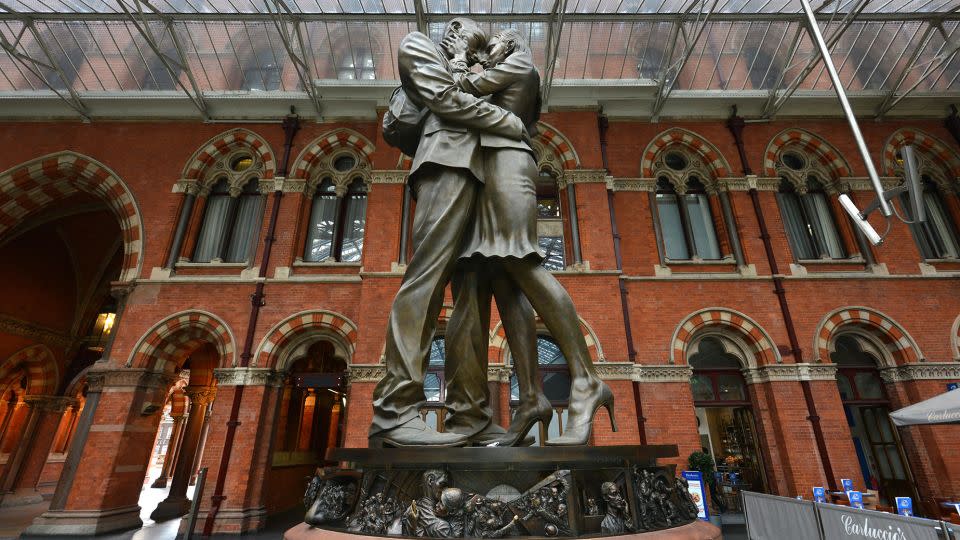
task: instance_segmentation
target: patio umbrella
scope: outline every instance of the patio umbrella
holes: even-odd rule
[[[960,423],[960,388],[911,405],[891,413],[890,417],[896,426]]]

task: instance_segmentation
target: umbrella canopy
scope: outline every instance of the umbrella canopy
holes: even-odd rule
[[[940,424],[960,423],[960,388],[934,397],[890,413],[890,417],[896,426]]]

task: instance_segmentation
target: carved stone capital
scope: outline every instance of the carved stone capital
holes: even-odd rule
[[[57,413],[62,413],[68,408],[78,403],[77,400],[73,398],[62,396],[30,395],[26,395],[24,401],[28,407],[42,411]]]
[[[386,367],[382,364],[353,364],[347,367],[346,376],[349,382],[353,383],[357,382],[362,383],[378,382],[386,375]]]
[[[216,390],[214,387],[206,386],[186,386],[183,390],[192,403],[199,406],[205,405],[211,402],[216,396]]]
[[[717,184],[720,191],[748,191],[751,187],[750,183],[746,177],[726,177],[722,178],[717,178]]]
[[[747,175],[745,178],[750,189],[756,189],[759,191],[779,191],[780,178],[776,177],[759,177],[755,175]]]
[[[268,194],[275,190],[275,179],[260,179],[258,182],[258,191],[262,194]],[[281,178],[280,183],[282,189],[283,180]],[[233,190],[231,187],[231,195],[233,194]],[[242,187],[241,190],[242,193]]]
[[[373,170],[370,174],[370,184],[405,184],[410,171],[401,170]]]
[[[283,385],[283,374],[271,368],[248,368],[218,368],[214,370],[214,375],[218,386],[265,386],[278,387]]]
[[[606,170],[602,169],[569,169],[564,171],[562,178],[566,184],[597,183],[605,183],[608,175]]]
[[[76,338],[67,334],[59,332],[53,329],[43,326],[5,314],[0,314],[0,332],[27,338],[51,346],[67,348],[74,342]]]
[[[487,378],[488,382],[492,382],[509,383],[513,371],[513,367],[502,364],[493,364],[488,365],[487,374]]]
[[[837,368],[836,364],[819,364],[803,363],[801,364],[773,364],[744,370],[744,374],[747,384],[778,382],[821,381],[835,381]]]
[[[633,380],[634,375],[637,365],[631,362],[600,362],[594,363],[594,367],[599,377],[604,380]]]
[[[283,193],[305,193],[307,184],[306,180],[302,179],[286,178],[283,183]],[[312,191],[310,195],[312,196]]]
[[[653,178],[614,178],[610,177],[607,182],[608,189],[615,191],[631,191],[654,192],[656,188],[657,179]]]
[[[676,365],[672,364],[662,365],[646,365],[638,364],[634,366],[633,380],[637,382],[648,383],[689,382],[692,375],[692,368],[688,365]]]
[[[127,389],[131,390],[142,389],[152,390],[153,389],[166,388],[179,378],[176,374],[161,372],[153,372],[145,369],[135,368],[127,368],[123,369],[94,369],[87,373],[88,392],[95,392],[107,389]]]
[[[181,179],[174,184],[173,191],[175,193],[181,193],[187,195],[192,195],[196,196],[200,194],[201,187],[195,179]]]
[[[921,362],[892,367],[884,368],[880,370],[881,379],[885,382],[889,383],[922,380],[960,380],[960,362]]]

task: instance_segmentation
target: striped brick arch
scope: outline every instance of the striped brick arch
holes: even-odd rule
[[[508,346],[502,321],[499,321],[491,333],[491,337],[488,349],[488,357],[491,362],[500,363],[505,363],[506,357],[506,353]],[[599,341],[593,329],[580,317],[579,322],[580,328],[586,343],[591,360],[595,363],[600,362],[604,362],[606,359]],[[536,319],[538,327],[545,328],[540,317],[538,315]]]
[[[289,178],[298,179],[308,179],[312,168],[323,158],[332,154],[341,149],[349,149],[356,152],[369,163],[375,148],[371,141],[356,131],[345,128],[341,128],[322,135],[309,143],[299,155],[290,169],[292,172]]]
[[[644,178],[652,178],[654,174],[653,165],[660,153],[672,146],[682,146],[700,157],[706,167],[714,178],[731,177],[731,169],[726,160],[717,148],[701,136],[693,132],[679,128],[671,128],[656,136],[644,151],[641,163],[641,173]]]
[[[6,389],[10,384],[19,379],[21,369],[26,373],[27,385],[26,391],[27,395],[52,395],[56,392],[58,381],[58,367],[52,351],[46,345],[33,345],[18,351],[0,363],[0,391]]]
[[[829,362],[835,339],[841,331],[855,329],[867,332],[881,341],[894,362],[898,365],[920,361],[923,357],[915,341],[902,326],[886,315],[871,308],[856,306],[838,309],[827,315],[821,322],[817,329],[814,345],[818,362]]]
[[[848,177],[853,175],[851,168],[838,151],[823,138],[808,131],[796,128],[788,128],[777,135],[770,141],[764,153],[763,168],[763,175],[769,177],[778,177],[776,166],[779,154],[785,148],[789,146],[795,147],[816,158],[820,164],[826,168],[832,178]]]
[[[141,216],[136,200],[126,185],[112,170],[90,157],[71,151],[64,151],[37,158],[8,170],[0,174],[0,237],[20,223],[28,216],[57,201],[62,200],[78,192],[83,192],[103,200],[117,219],[123,239],[124,253],[120,281],[129,281],[135,279],[139,273],[142,258],[143,228]]]
[[[335,312],[323,310],[312,310],[298,313],[280,322],[269,331],[257,349],[254,365],[262,367],[277,367],[281,359],[280,356],[289,345],[295,342],[300,338],[312,335],[323,334],[331,335],[345,350],[348,358],[344,359],[349,363],[355,350],[357,342],[357,327],[350,319],[343,315]]]
[[[744,314],[725,308],[708,308],[691,314],[677,327],[671,341],[671,363],[678,365],[687,364],[687,353],[693,341],[701,331],[712,329],[720,329],[728,331],[742,339],[748,347],[747,354],[752,354],[754,358],[746,358],[747,363],[753,366],[774,364],[780,361],[779,355],[773,341],[764,329]]]
[[[951,344],[951,348],[954,360],[960,361],[960,316],[958,316],[954,322],[952,327],[950,336]]]
[[[235,340],[227,325],[213,314],[201,311],[191,310],[172,315],[153,326],[137,343],[127,362],[127,367],[144,368],[159,372],[172,372],[183,363],[190,353],[205,344],[211,344],[215,347],[220,358],[219,366],[223,367],[235,365]]]
[[[263,164],[263,170],[262,179],[270,179],[274,177],[276,168],[275,157],[270,145],[260,136],[246,129],[237,128],[222,133],[207,141],[188,161],[183,173],[183,178],[191,180],[204,180],[203,176],[220,158],[231,152],[242,149],[246,149],[256,155]]]
[[[559,130],[547,123],[540,121],[537,124],[537,134],[533,138],[533,142],[542,146],[544,150],[551,152],[556,159],[559,165],[565,170],[576,169],[580,167],[580,159],[573,145]],[[543,159],[547,156],[540,156]]]
[[[947,144],[935,137],[917,129],[909,128],[903,128],[893,133],[886,141],[883,152],[883,166],[884,174],[888,176],[895,176],[897,167],[896,152],[905,145],[913,145],[918,151],[938,160],[943,166],[947,167],[954,178],[960,178],[960,157]]]

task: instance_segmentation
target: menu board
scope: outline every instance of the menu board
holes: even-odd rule
[[[698,518],[705,521],[709,521],[709,509],[706,500],[706,496],[702,473],[699,471],[683,471],[682,475],[688,484],[688,490],[698,510]]]

